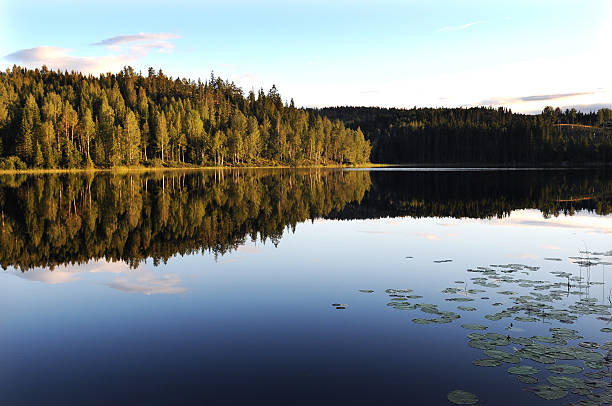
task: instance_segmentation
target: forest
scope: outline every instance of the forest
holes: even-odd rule
[[[539,114],[531,115],[514,113],[506,108],[479,107],[467,108],[417,108],[407,109],[364,107],[335,107],[312,110],[332,120],[340,120],[350,128],[361,129],[372,145],[371,161],[378,163],[417,164],[456,164],[479,165],[494,164],[540,166],[545,165],[609,165],[612,161],[612,109],[601,109],[596,112],[584,113],[572,108],[564,111],[547,107]]]
[[[278,244],[285,232],[294,231],[298,223],[319,218],[344,220],[407,216],[416,217],[490,218],[508,216],[512,210],[531,208],[540,210],[545,217],[585,210],[601,215],[612,214],[612,178],[609,172],[597,170],[565,171],[500,171],[470,172],[469,176],[460,171],[425,172],[306,169],[250,169],[234,168],[225,170],[117,173],[12,174],[0,176],[0,266],[4,269],[13,266],[25,271],[37,267],[54,267],[62,264],[85,263],[91,259],[122,260],[134,267],[149,258],[158,263],[176,255],[192,254],[205,251],[220,255],[235,249],[249,240]]]
[[[359,129],[348,129],[338,120],[332,121],[316,113],[295,107],[293,100],[285,103],[274,85],[266,94],[261,88],[257,93],[250,91],[246,96],[238,86],[213,75],[205,82],[168,77],[160,70],[156,72],[150,67],[145,76],[127,67],[117,74],[110,73],[96,77],[75,72],[52,71],[44,67],[33,70],[15,66],[0,74],[0,169],[51,168],[105,168],[123,166],[200,166],[353,165],[369,162],[370,146]]]
[[[44,67],[32,70],[15,66],[0,74],[0,170],[72,168],[246,166],[324,166],[361,165],[369,163],[427,165],[585,166],[609,165],[612,161],[612,109],[602,109],[591,113],[547,107],[539,114],[518,114],[504,108],[481,107],[463,108],[422,108],[334,107],[319,109],[297,108],[292,100],[284,102],[274,85],[267,93],[262,90],[245,93],[239,87],[212,74],[205,82],[171,77],[151,68],[143,75],[127,67],[117,74],[106,74],[96,77],[75,72],[52,71]]]

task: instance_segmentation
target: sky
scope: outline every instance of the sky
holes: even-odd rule
[[[297,106],[317,107],[347,105],[395,107],[431,106],[436,107],[479,106],[504,106],[518,112],[537,112],[547,105],[558,107],[576,106],[586,111],[612,105],[612,0],[482,1],[317,0],[253,1],[138,1],[0,0],[0,68],[5,69],[14,65],[74,70],[95,74],[118,71],[128,65],[145,74],[149,66],[170,76],[206,80],[212,72],[241,86],[245,91],[271,88],[274,83],[285,100],[294,99]]]

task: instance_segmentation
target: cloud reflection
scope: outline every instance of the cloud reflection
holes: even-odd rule
[[[161,274],[148,270],[137,272],[130,274],[126,274],[119,277],[108,283],[102,283],[104,285],[120,291],[132,293],[143,293],[147,295],[160,294],[179,294],[188,291],[185,287],[180,286],[182,278],[175,274]]]
[[[134,270],[126,263],[121,261],[113,262],[98,260],[84,264],[64,265],[57,267],[53,270],[39,268],[24,272],[13,270],[14,275],[25,280],[55,285],[87,279],[87,275],[92,278],[94,274],[99,274],[103,278],[108,278],[112,275],[120,275],[108,282],[100,282],[99,285],[107,286],[120,291],[132,293],[136,292],[148,295],[157,294],[179,294],[188,291],[185,287],[180,286],[183,277],[173,273],[156,272],[140,267]]]

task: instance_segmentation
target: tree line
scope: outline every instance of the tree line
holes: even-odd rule
[[[368,162],[371,148],[360,129],[348,129],[338,120],[332,121],[314,112],[296,108],[293,102],[285,103],[274,85],[266,94],[261,88],[257,93],[250,91],[246,96],[238,86],[213,75],[205,82],[168,77],[160,70],[156,73],[151,67],[145,76],[127,67],[117,74],[107,74],[96,77],[75,72],[52,71],[44,67],[32,70],[16,66],[0,74],[0,169],[105,167],[145,165],[150,166],[201,166],[358,164]]]
[[[336,107],[312,110],[333,120],[342,120],[348,127],[361,129],[372,144],[371,162],[384,163],[451,164],[505,164],[528,165],[565,164],[572,165],[609,164],[612,160],[612,109],[601,109],[596,112],[586,113],[571,109],[563,111],[558,108],[546,107],[541,114],[531,115],[513,113],[510,109],[485,107],[463,108],[417,108],[407,109],[364,107]]]

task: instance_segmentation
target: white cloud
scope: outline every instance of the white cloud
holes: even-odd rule
[[[4,60],[33,68],[45,65],[51,69],[73,70],[85,73],[96,74],[110,72],[116,72],[128,65],[134,65],[142,58],[146,57],[152,49],[160,53],[167,53],[173,51],[175,46],[169,41],[180,37],[176,34],[164,33],[141,33],[133,35],[122,35],[105,39],[91,46],[104,46],[110,53],[98,56],[81,56],[75,55],[72,49],[50,46],[41,46],[20,50],[4,56]]]

